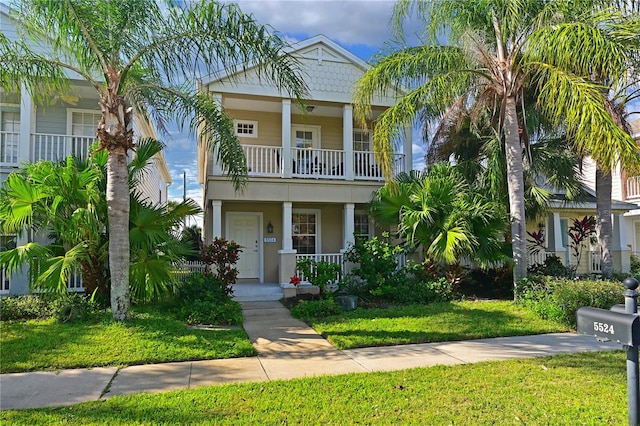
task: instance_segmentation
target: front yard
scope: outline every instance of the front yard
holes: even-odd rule
[[[383,309],[361,309],[321,319],[313,318],[307,320],[315,330],[340,349],[432,342],[452,341],[496,337],[539,334],[570,331],[569,327],[558,322],[549,320],[543,320],[529,309],[515,304],[510,301],[462,301],[458,302],[435,303],[424,305],[394,306]]]

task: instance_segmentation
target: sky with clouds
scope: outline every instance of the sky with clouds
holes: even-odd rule
[[[383,47],[392,37],[392,31],[389,22],[394,2],[393,0],[269,0],[251,1],[236,0],[244,12],[253,14],[259,23],[272,26],[274,30],[283,35],[288,42],[293,43],[322,33],[366,62]],[[197,182],[196,155],[196,145],[194,137],[174,131],[167,142],[165,154],[174,182],[170,187],[169,194],[171,199],[181,200],[183,195],[183,174],[186,170],[186,196],[202,203],[202,189]],[[424,149],[421,143],[414,143],[414,162],[419,168],[423,157]]]

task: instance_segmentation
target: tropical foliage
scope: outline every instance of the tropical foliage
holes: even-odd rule
[[[3,89],[18,93],[23,85],[37,101],[53,93],[66,94],[69,88],[68,71],[79,75],[97,92],[102,115],[96,132],[101,148],[107,151],[107,198],[109,225],[109,256],[111,283],[111,305],[115,320],[126,320],[130,314],[129,272],[129,197],[127,173],[127,153],[134,148],[133,119],[153,120],[162,131],[169,120],[200,130],[201,140],[225,166],[236,187],[242,188],[246,174],[246,163],[240,144],[233,131],[233,123],[214,98],[195,90],[193,82],[184,82],[185,78],[196,77],[199,72],[214,73],[222,68],[242,70],[251,65],[260,78],[273,84],[278,90],[298,100],[306,87],[297,72],[297,62],[285,52],[286,43],[233,4],[223,4],[213,1],[190,2],[187,6],[172,1],[142,0],[69,0],[65,1],[23,0],[16,3],[11,10],[23,39],[11,42],[4,34],[0,34],[0,83]],[[32,49],[26,38],[35,38],[48,45],[50,52]]]
[[[85,289],[90,294],[96,291],[104,296],[109,294],[108,243],[108,222],[105,194],[106,167],[107,155],[103,151],[86,160],[70,157],[63,163],[45,161],[28,164],[18,173],[12,173],[0,189],[0,233],[48,236],[1,253],[0,261],[13,271],[29,265],[31,288],[45,291],[67,292],[67,281],[77,271],[81,272]],[[129,270],[133,295],[136,300],[145,300],[169,292],[173,284],[173,264],[190,251],[174,235],[174,228],[188,216],[199,213],[199,208],[191,199],[178,204],[169,212],[165,206],[153,206],[132,188],[131,195],[130,243],[132,254]],[[135,182],[153,156],[163,148],[157,140],[145,139],[139,141],[136,160],[128,165],[131,182]]]
[[[442,126],[458,122],[461,111],[474,122],[489,123],[495,140],[503,146],[505,157],[515,281],[526,275],[525,189],[523,147],[529,140],[526,116],[517,110],[526,100],[526,94],[534,94],[533,103],[551,124],[566,131],[568,139],[582,152],[591,154],[599,161],[609,164],[618,159],[638,156],[634,141],[613,120],[603,99],[602,86],[585,77],[582,69],[572,68],[571,63],[605,63],[609,60],[617,61],[621,52],[604,47],[593,39],[582,39],[592,43],[586,50],[572,41],[572,29],[579,16],[590,21],[590,29],[614,28],[621,37],[637,37],[638,31],[621,13],[604,14],[596,7],[604,2],[590,2],[523,0],[437,0],[426,2],[411,0],[402,0],[396,3],[394,18],[400,44],[381,54],[374,65],[360,81],[355,96],[355,115],[363,124],[369,114],[372,97],[393,88],[404,88],[404,94],[395,105],[384,112],[376,121],[373,136],[374,147],[388,176],[394,145],[401,137],[404,127],[419,119],[428,128]],[[403,22],[415,12],[423,24],[420,36],[425,44],[418,46],[408,46],[402,38]],[[546,39],[549,27],[555,30],[556,42],[535,44]],[[537,53],[551,50],[559,58],[573,58],[563,62]]]
[[[445,264],[458,264],[463,257],[469,259],[486,268],[504,259],[503,250],[503,242],[508,222],[505,210],[501,204],[490,200],[475,188],[469,185],[457,168],[446,163],[431,165],[425,172],[419,173],[401,174],[394,180],[388,183],[376,193],[370,207],[372,216],[379,223],[390,225],[397,225],[400,236],[406,239],[410,247],[422,247],[424,258],[429,262]]]

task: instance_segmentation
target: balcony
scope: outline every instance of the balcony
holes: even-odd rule
[[[89,153],[89,149],[96,139],[95,137],[86,137],[71,135],[50,134],[40,133],[31,134],[30,149],[28,160],[35,162],[40,160],[55,161],[59,161],[64,159],[70,155],[75,155],[81,158],[86,158]],[[19,166],[21,161],[19,157],[19,133],[2,131],[0,134],[0,166]]]
[[[343,150],[321,149],[291,148],[291,170],[285,170],[283,158],[283,148],[274,146],[243,145],[243,150],[247,161],[248,175],[255,177],[282,177],[302,178],[346,180],[350,173],[347,167],[351,167],[353,180],[370,180],[383,181],[384,177],[381,168],[372,152],[353,152],[353,159],[348,161]],[[392,169],[394,175],[404,171],[404,154],[394,154]]]
[[[640,176],[635,176],[627,178],[626,183],[626,189],[627,199],[632,200],[640,200]]]

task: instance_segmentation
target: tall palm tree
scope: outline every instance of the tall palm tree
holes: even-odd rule
[[[594,12],[586,14],[578,10],[570,25],[553,25],[540,30],[531,41],[531,58],[569,70],[601,86],[601,101],[612,121],[625,133],[630,133],[627,105],[640,98],[640,4],[635,2],[594,2]],[[577,138],[575,146],[581,155],[591,155],[596,163],[595,183],[596,187],[597,219],[596,231],[601,253],[601,268],[603,276],[610,277],[613,272],[613,260],[611,254],[613,239],[611,218],[612,170],[618,163],[627,171],[637,171],[640,161],[638,152],[628,150],[616,151],[618,147],[610,145],[608,139],[596,140],[598,133],[591,135],[591,144],[583,144],[584,138]],[[543,95],[543,100],[552,101],[553,94],[547,91]],[[559,49],[546,49],[545,46],[563,46]],[[567,55],[572,49],[580,54]]]
[[[612,153],[611,149],[599,149],[604,142],[615,148],[615,152],[625,155],[637,151],[633,142],[611,119],[601,101],[600,87],[578,74],[532,57],[529,50],[530,39],[550,25],[568,25],[575,14],[564,13],[578,7],[591,11],[589,3],[558,0],[435,0],[427,2],[412,0],[398,0],[394,12],[394,25],[401,36],[403,21],[415,11],[423,24],[425,44],[414,47],[402,47],[382,54],[360,81],[355,94],[355,116],[363,122],[368,115],[372,97],[391,88],[402,87],[405,93],[396,104],[379,117],[373,130],[374,147],[388,175],[394,143],[400,136],[404,127],[419,118],[428,126],[455,115],[457,109],[472,104],[479,110],[488,110],[493,118],[492,126],[496,139],[504,143],[514,265],[514,282],[527,275],[523,161],[520,134],[526,127],[516,111],[528,86],[535,84],[539,109],[556,125],[565,127],[570,139],[605,158]],[[564,55],[581,54],[580,49],[563,50]],[[553,49],[563,49],[566,45],[560,44]],[[444,45],[439,38],[446,38]]]
[[[108,225],[105,189],[107,154],[100,151],[86,161],[71,157],[60,163],[44,161],[27,164],[20,172],[12,173],[0,188],[0,233],[9,234],[47,233],[49,241],[44,243],[33,241],[0,253],[0,261],[12,272],[29,264],[32,287],[42,291],[67,292],[66,284],[73,271],[81,271],[86,292],[91,294],[95,289],[102,295],[108,295]],[[154,206],[145,202],[132,184],[129,228],[132,259],[128,272],[131,277],[131,288],[137,300],[147,300],[170,291],[173,286],[173,264],[190,253],[189,247],[179,241],[173,230],[187,216],[200,213],[199,207],[191,200],[179,203],[170,211],[163,205]],[[138,140],[135,159],[127,165],[132,183],[137,175],[144,172],[145,167],[162,148],[162,143],[152,139]]]
[[[109,221],[109,258],[111,277],[111,307],[115,320],[125,320],[130,317],[129,268],[129,196],[127,172],[127,154],[134,146],[132,125],[134,112],[155,121],[161,130],[169,119],[199,129],[207,146],[216,149],[218,159],[224,164],[237,188],[241,188],[246,180],[246,164],[241,147],[233,131],[233,122],[211,97],[184,83],[184,79],[192,77],[199,71],[214,72],[223,68],[255,66],[259,77],[271,82],[280,90],[299,100],[306,87],[297,72],[297,62],[285,52],[286,45],[282,39],[241,11],[237,5],[204,0],[181,7],[174,1],[140,0],[23,0],[16,3],[13,14],[22,31],[47,43],[53,52],[43,54],[32,49],[24,41],[10,42],[5,35],[0,35],[0,84],[6,89],[16,91],[22,83],[36,99],[43,98],[43,93],[64,92],[69,84],[64,73],[74,72],[89,82],[99,95],[102,114],[96,133],[101,148],[108,152],[107,173],[107,198]]]

